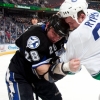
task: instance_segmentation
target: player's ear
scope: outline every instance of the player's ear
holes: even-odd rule
[[[81,19],[83,19],[84,20],[86,15],[84,14],[82,14],[80,15]]]
[[[79,18],[78,19],[78,20],[80,23],[83,22],[83,21],[85,18],[86,17],[85,14],[80,14]]]

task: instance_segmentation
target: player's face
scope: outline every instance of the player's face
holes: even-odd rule
[[[51,42],[55,43],[62,39],[62,37],[57,34],[52,27],[48,30],[47,37],[48,35],[48,37],[51,41]]]
[[[70,30],[72,30],[76,29],[79,25],[76,21],[77,20],[75,20],[71,17],[67,17],[66,19],[65,17],[65,22],[69,24],[70,28]]]
[[[38,23],[38,19],[34,18],[32,20],[32,24],[34,25]]]

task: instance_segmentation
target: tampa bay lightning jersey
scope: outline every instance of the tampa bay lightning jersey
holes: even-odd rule
[[[23,34],[16,40],[16,44],[20,49],[20,51],[26,59],[27,61],[32,63],[32,67],[35,68],[44,63],[48,63],[53,56],[56,56],[56,53],[58,56],[58,50],[59,50],[63,47],[64,41],[64,39],[63,39],[59,42],[55,44],[52,43],[48,38],[46,34],[47,34],[44,28],[45,28],[44,24],[43,26],[33,26],[30,28]]]
[[[63,51],[64,50],[63,46],[64,48],[64,43],[66,40],[67,39],[63,38],[58,42],[54,44],[51,42],[47,36],[47,31],[45,29],[45,25],[35,25],[31,27],[17,39],[15,43],[19,48],[19,49],[12,58],[9,67],[10,70],[16,73],[21,73],[21,75],[22,75],[28,79],[28,80],[33,82],[35,80],[39,81],[37,77],[34,73],[35,68],[36,68],[41,65],[50,63],[51,59],[53,58],[53,59],[60,55]]]

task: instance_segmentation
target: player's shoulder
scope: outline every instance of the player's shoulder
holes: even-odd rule
[[[29,38],[33,40],[35,39],[36,40],[40,41],[40,45],[42,45],[42,47],[48,47],[49,45],[50,44],[51,44],[50,40],[47,38],[46,33],[47,31],[45,29],[45,25],[34,25],[29,28],[33,28],[29,30],[33,30],[30,32],[32,32],[31,36]]]
[[[79,29],[80,25],[79,27],[72,31],[70,33],[69,37],[73,37],[73,38],[77,37],[80,30],[80,27]]]
[[[40,35],[43,33],[45,33],[45,27],[44,25],[44,29],[42,25],[32,25],[24,32],[30,35],[37,35],[35,36]]]
[[[88,14],[90,14],[96,12],[100,14],[100,12],[96,11],[98,10],[91,9],[87,9]]]
[[[41,26],[42,25],[31,25],[27,30],[27,31],[31,31],[35,30],[36,31],[37,30],[38,31],[42,29]]]

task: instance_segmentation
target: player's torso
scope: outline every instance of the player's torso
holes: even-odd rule
[[[53,58],[58,55],[58,53],[61,49],[63,47],[64,41],[62,40],[61,42],[54,44],[47,38],[46,31],[44,30],[40,27],[35,27],[34,29],[34,27],[30,29],[19,38],[16,42],[17,46],[19,47],[19,51],[16,54],[13,60],[13,62],[16,62],[18,66],[15,67],[20,67],[17,69],[21,69],[22,68],[24,73],[25,70],[25,74],[26,73],[30,76],[32,75],[32,69],[36,68],[42,64],[45,64],[50,62],[51,58]],[[30,73],[31,75],[29,75]]]
[[[72,44],[73,45],[71,49],[72,49],[72,51],[74,50],[73,54],[70,50],[69,59],[70,59],[74,57],[81,59],[81,63],[85,65],[92,75],[93,74],[98,73],[98,69],[100,72],[100,61],[99,63],[100,59],[100,16],[99,12],[93,10],[89,10],[88,13],[88,15],[81,25],[73,32],[72,33],[70,36],[70,37],[69,41],[70,40]]]

